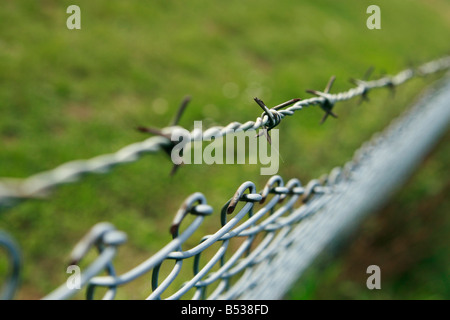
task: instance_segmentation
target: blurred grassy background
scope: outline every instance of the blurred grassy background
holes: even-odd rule
[[[89,1],[4,1],[0,15],[0,177],[25,177],[71,160],[89,158],[100,154],[113,152],[126,145],[147,138],[134,129],[141,125],[166,126],[183,98],[188,93],[194,98],[180,124],[191,129],[194,120],[204,120],[208,125],[255,120],[262,112],[252,100],[256,95],[271,106],[295,97],[307,97],[305,89],[322,89],[332,74],[337,76],[333,92],[349,88],[348,77],[361,77],[370,65],[375,67],[375,77],[385,73],[395,73],[406,67],[440,57],[449,51],[450,4],[447,0],[419,1],[301,1],[230,1],[226,3],[198,1]],[[219,210],[243,181],[252,180],[261,188],[268,178],[259,174],[259,165],[186,165],[170,178],[171,163],[164,153],[145,157],[139,162],[114,169],[113,174],[86,177],[82,182],[59,188],[48,200],[27,202],[0,215],[0,227],[16,238],[22,248],[25,264],[18,299],[40,298],[66,280],[65,268],[69,251],[91,226],[100,221],[110,221],[129,235],[129,242],[122,247],[116,261],[118,272],[123,272],[147,258],[170,240],[169,224],[182,201],[193,192],[202,191],[216,210],[204,226],[204,232],[213,232],[219,225]],[[334,298],[450,298],[448,248],[450,227],[448,218],[449,144],[443,143],[415,177],[382,212],[369,220],[338,256],[309,271],[286,298],[291,299]],[[358,106],[355,100],[336,106],[339,120],[329,119],[322,127],[318,123],[322,115],[318,108],[305,109],[285,121],[280,128],[280,152],[283,158],[279,173],[286,180],[297,176],[304,183],[347,161],[355,150],[374,133],[382,129],[416,99],[418,94],[438,76],[416,79],[399,88],[394,99],[387,90],[374,92],[369,103]],[[366,267],[377,263],[386,272],[380,293],[365,289]],[[150,276],[147,281],[138,281],[119,290],[119,298],[142,298],[149,294]],[[66,9],[71,3],[81,6],[82,30],[68,30]],[[366,9],[371,3],[381,6],[382,30],[368,30]]]

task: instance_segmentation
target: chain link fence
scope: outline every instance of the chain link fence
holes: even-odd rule
[[[366,214],[385,202],[389,195],[411,172],[446,128],[450,119],[450,78],[445,78],[402,117],[396,120],[382,133],[376,135],[355,152],[353,159],[340,168],[335,168],[327,175],[304,185],[296,178],[285,182],[281,176],[272,176],[261,190],[251,181],[244,182],[220,210],[221,228],[214,233],[203,237],[199,244],[188,250],[182,248],[214,210],[202,193],[195,193],[186,199],[176,214],[171,227],[173,240],[142,263],[121,274],[116,274],[113,259],[128,236],[109,223],[100,223],[94,226],[74,248],[71,255],[71,264],[76,265],[95,247],[99,253],[98,257],[82,271],[79,285],[84,288],[88,299],[94,298],[96,288],[102,287],[107,289],[103,299],[113,299],[120,287],[133,281],[147,281],[147,275],[151,274],[151,286],[146,299],[279,299],[330,241],[358,223]],[[162,135],[126,147],[113,154],[66,164],[51,171],[42,173],[20,181],[0,180],[0,206],[8,207],[26,199],[44,195],[58,185],[75,181],[85,173],[104,173],[115,165],[135,161],[144,153],[158,152],[163,146],[170,147],[172,142]],[[233,123],[225,127],[213,127],[203,133],[204,138],[218,131],[226,135],[229,129],[254,130],[262,127],[268,131],[280,123],[284,117],[309,105],[318,105],[329,115],[334,116],[332,109],[335,103],[359,96],[364,98],[371,89],[386,87],[392,88],[416,76],[422,76],[450,68],[450,57],[426,63],[419,68],[405,70],[393,77],[389,76],[373,81],[357,80],[357,87],[338,94],[329,94],[333,79],[323,92],[313,91],[318,97],[306,100],[294,99],[270,109],[260,104],[265,112],[254,122],[250,121],[244,124]],[[10,263],[10,273],[3,286],[2,297],[8,299],[13,297],[20,272],[20,261],[17,244],[5,233],[0,233],[0,245],[6,249]],[[65,283],[45,297],[45,299],[68,299],[80,290]],[[172,288],[182,268],[188,261],[192,261],[194,275],[179,288]],[[172,261],[174,268],[162,280],[160,274],[161,264]],[[206,262],[202,261],[202,252],[216,244],[220,247]],[[179,233],[180,226],[188,213],[196,218]],[[163,134],[169,134],[180,127],[174,126],[162,129]],[[229,246],[232,239],[240,239],[238,247]],[[107,276],[99,276],[106,271]]]

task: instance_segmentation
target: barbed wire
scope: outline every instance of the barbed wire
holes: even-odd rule
[[[423,158],[447,127],[450,119],[450,78],[447,78],[418,102],[414,107],[392,123],[383,133],[377,134],[356,151],[352,159],[343,166],[334,168],[328,175],[311,181],[305,186],[297,179],[292,179],[285,183],[281,176],[272,176],[259,193],[251,180],[241,184],[233,195],[222,207],[220,213],[220,227],[215,233],[203,236],[198,245],[186,250],[182,249],[213,211],[204,195],[198,192],[191,195],[185,200],[176,214],[170,229],[173,239],[156,253],[135,267],[122,274],[116,274],[113,260],[122,244],[127,240],[127,236],[109,223],[103,222],[94,226],[72,250],[70,264],[78,264],[95,246],[99,252],[99,256],[82,271],[80,282],[81,288],[86,288],[87,299],[94,298],[97,287],[108,288],[102,299],[115,299],[118,288],[151,273],[151,289],[141,294],[148,299],[280,299],[293,282],[328,244],[345,231],[355,226],[367,213],[386,202],[391,192],[406,179],[418,162]],[[65,283],[44,298],[49,299],[67,299],[78,293],[81,289],[70,287]],[[187,279],[181,287],[175,288],[174,281],[182,276],[182,270],[188,260],[193,260],[193,277]],[[161,264],[170,260],[175,263],[173,268],[164,279],[160,279]],[[208,261],[202,261],[202,253],[216,244],[220,245]],[[188,213],[196,218],[179,233],[180,227]],[[8,278],[9,283],[17,283],[17,271]],[[241,239],[237,248],[230,247],[230,240]],[[0,234],[0,244],[12,242],[2,240],[7,238]],[[106,271],[108,276],[98,276]]]
[[[160,136],[152,137],[140,142],[131,144],[114,153],[101,155],[88,160],[79,160],[66,163],[51,170],[36,174],[24,179],[0,178],[0,206],[11,206],[19,200],[46,196],[50,190],[60,185],[75,182],[84,175],[90,173],[99,174],[107,172],[115,166],[137,161],[144,154],[150,154],[170,150],[177,144],[169,138],[178,132],[178,136],[187,130],[182,127],[174,125],[159,129]],[[261,116],[254,121],[248,121],[244,123],[232,122],[225,126],[214,126],[204,131],[194,129],[190,134],[191,141],[222,137],[230,133],[254,130],[261,128],[267,131],[279,125],[285,117],[294,115],[295,112],[309,106],[320,106],[325,112],[322,122],[330,115],[336,116],[332,110],[336,103],[352,99],[356,97],[366,98],[369,92],[378,88],[388,88],[392,89],[415,77],[429,75],[450,68],[450,56],[428,62],[416,68],[408,68],[393,76],[388,75],[376,80],[354,80],[356,87],[340,93],[329,93],[334,80],[333,76],[324,91],[308,90],[308,92],[317,96],[307,99],[292,99],[270,109],[259,99],[254,99],[264,110]]]

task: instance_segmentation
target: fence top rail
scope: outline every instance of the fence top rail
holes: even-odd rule
[[[72,161],[61,165],[51,170],[39,173],[23,179],[5,178],[0,178],[0,206],[10,206],[21,200],[46,196],[52,189],[60,185],[74,182],[78,180],[84,175],[90,173],[105,173],[117,165],[136,161],[145,153],[155,153],[172,148],[176,145],[169,137],[178,130],[186,130],[176,124],[188,101],[186,99],[182,105],[173,125],[161,129],[156,132],[158,136],[152,137],[140,142],[133,143],[122,148],[115,153],[100,155],[90,159]],[[322,122],[329,116],[335,116],[332,110],[336,103],[358,97],[365,99],[370,91],[377,88],[388,88],[393,89],[397,86],[415,77],[427,76],[450,68],[450,55],[442,58],[425,63],[416,68],[408,68],[392,76],[388,75],[375,80],[360,80],[356,79],[352,81],[356,86],[346,91],[338,93],[329,93],[335,78],[331,78],[324,91],[310,90],[306,91],[316,96],[308,99],[292,99],[269,109],[259,98],[254,99],[263,110],[263,114],[254,121],[248,121],[244,123],[232,122],[225,126],[215,126],[200,132],[193,130],[191,134],[191,140],[202,139],[209,139],[213,136],[217,137],[224,136],[232,132],[254,130],[261,128],[268,131],[281,123],[283,119],[308,106],[320,106],[325,112]]]

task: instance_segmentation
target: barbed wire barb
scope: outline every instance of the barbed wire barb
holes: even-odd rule
[[[145,127],[141,126],[137,128],[139,132],[149,133],[163,137],[169,140],[171,142],[167,145],[162,146],[163,149],[170,158],[172,157],[172,150],[178,145],[179,141],[175,142],[173,139],[173,135],[169,133],[163,133],[163,129],[159,129],[152,127]],[[177,127],[180,120],[191,99],[191,96],[186,96],[181,103],[176,114],[173,119],[169,124],[169,128],[173,128]],[[184,164],[181,160],[181,164],[173,164],[172,168],[169,175],[172,176],[176,173],[177,169]],[[182,149],[180,154],[182,157]]]
[[[305,91],[312,94],[313,94],[319,97],[322,97],[323,99],[319,104],[320,108],[325,112],[325,114],[321,120],[319,124],[323,124],[329,116],[331,116],[335,118],[339,118],[338,117],[332,110],[336,102],[336,101],[330,93],[329,93],[332,86],[336,78],[335,76],[332,76],[326,86],[324,91],[323,92],[309,89]]]

